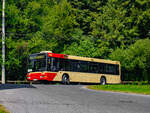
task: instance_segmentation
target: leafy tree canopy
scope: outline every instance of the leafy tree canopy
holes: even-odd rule
[[[149,54],[150,22],[150,0],[7,0],[6,3],[6,7],[5,11],[6,15],[6,59],[7,79],[13,79],[11,80],[21,79],[25,79],[26,72],[27,68],[27,63],[28,55],[32,53],[36,53],[42,50],[51,50],[56,53],[62,53],[81,56],[111,59],[122,61],[121,62],[123,69],[124,79],[132,78],[143,79],[148,78],[149,62]],[[138,77],[132,72],[140,73]],[[0,4],[0,12],[2,11],[2,4]],[[1,24],[3,19],[0,19]],[[2,12],[0,15],[2,17]],[[0,59],[1,64],[2,59]]]

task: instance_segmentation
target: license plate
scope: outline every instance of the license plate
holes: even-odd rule
[[[37,79],[33,79],[33,81],[37,81]]]

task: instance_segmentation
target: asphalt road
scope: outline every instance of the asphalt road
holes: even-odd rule
[[[84,88],[83,89],[84,85],[31,85],[33,86],[27,85],[0,85],[0,104],[2,104],[12,113],[150,113],[150,96],[132,94],[118,93],[106,92],[89,90]]]

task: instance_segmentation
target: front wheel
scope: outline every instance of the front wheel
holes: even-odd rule
[[[103,76],[100,80],[100,84],[102,85],[106,85],[106,78],[104,77]]]
[[[62,79],[62,83],[65,84],[70,84],[69,76],[67,75],[63,75]]]

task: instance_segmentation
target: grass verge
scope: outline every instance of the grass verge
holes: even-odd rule
[[[141,94],[150,95],[150,85],[92,85],[87,87],[90,89],[99,90],[107,91],[120,92],[130,93],[134,93]]]
[[[11,113],[7,110],[6,109],[3,105],[2,105],[0,105],[0,113]]]

